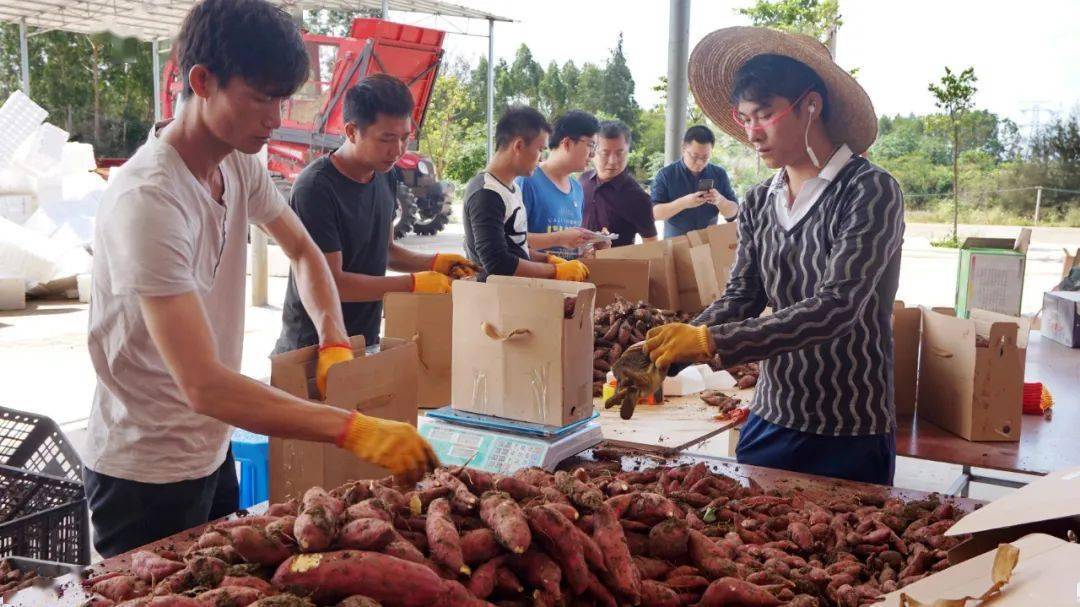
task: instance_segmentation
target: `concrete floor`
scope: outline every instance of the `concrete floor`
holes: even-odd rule
[[[0,405],[47,415],[61,424],[75,443],[81,445],[95,382],[86,347],[87,305],[71,301],[37,301],[21,312],[0,312],[0,367],[3,379],[0,383]],[[945,235],[951,226],[910,224],[905,239],[898,297],[907,303],[933,306],[953,304],[956,273],[956,250],[931,248],[928,241]],[[277,247],[270,247],[270,306],[248,308],[242,369],[246,375],[262,379],[270,374],[268,356],[280,330],[280,309],[284,296],[288,263]],[[1042,293],[1058,283],[1063,261],[1063,247],[1073,250],[1080,246],[1080,228],[1035,228],[1029,250],[1022,312],[1033,315],[1041,306]],[[944,490],[959,473],[960,467],[901,458],[896,477],[897,486],[925,490]],[[435,237],[410,236],[400,243],[421,251],[461,252],[463,245],[461,224],[453,224]],[[1019,229],[1001,226],[961,226],[960,235],[1015,236]],[[998,487],[976,486],[971,493],[974,498],[989,499],[1007,491]],[[706,451],[726,453],[726,437],[712,440]]]

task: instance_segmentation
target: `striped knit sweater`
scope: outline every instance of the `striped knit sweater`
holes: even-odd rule
[[[862,158],[853,158],[840,171],[811,210],[790,230],[783,230],[776,218],[772,178],[750,190],[740,212],[737,256],[726,292],[693,322],[708,325],[720,358],[727,365],[761,360],[761,374],[751,409],[769,422],[795,430],[823,435],[849,436],[887,433],[894,429],[892,308],[898,283],[904,225],[902,192],[890,174]],[[757,317],[767,305],[775,311],[771,316]]]

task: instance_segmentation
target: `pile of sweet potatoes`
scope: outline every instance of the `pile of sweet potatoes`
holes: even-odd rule
[[[33,585],[38,579],[36,572],[30,571],[22,571],[9,560],[0,560],[0,596],[7,592],[19,590]]]
[[[441,468],[404,493],[388,480],[353,482],[329,491],[316,487],[288,502],[271,505],[267,513],[211,525],[183,554],[139,552],[132,557],[131,572],[108,573],[86,581],[93,607],[153,607],[466,606],[641,605],[645,607],[710,606],[859,606],[873,603],[877,597],[946,567],[945,553],[957,540],[942,536],[958,515],[951,504],[937,500],[906,502],[877,494],[834,491],[812,496],[809,491],[768,492],[709,470],[704,463],[625,472],[601,461],[592,467],[552,473],[530,467],[507,477],[470,469]]]

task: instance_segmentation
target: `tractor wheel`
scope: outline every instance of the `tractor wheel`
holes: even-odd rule
[[[415,197],[410,189],[402,183],[399,182],[397,186],[397,204],[393,226],[393,235],[394,239],[399,239],[404,237],[411,231],[416,220],[417,203]]]
[[[417,200],[419,217],[412,228],[415,234],[429,236],[434,235],[443,230],[449,222],[452,210],[450,205],[447,184],[440,183],[429,190],[429,195]]]

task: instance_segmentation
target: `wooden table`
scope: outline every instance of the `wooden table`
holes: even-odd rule
[[[1037,415],[1023,415],[1020,442],[971,442],[916,417],[898,419],[897,455],[962,465],[962,472],[949,489],[949,494],[967,496],[970,484],[976,482],[1016,488],[1027,483],[972,473],[973,467],[1036,475],[1044,475],[1054,470],[1080,465],[1080,350],[1067,348],[1036,333],[1031,333],[1027,352],[1026,381],[1041,381],[1054,397],[1053,418],[1050,422]]]
[[[661,405],[637,405],[631,420],[624,420],[620,417],[618,408],[604,409],[601,397],[593,400],[600,415],[599,420],[605,439],[630,442],[680,450],[732,429],[736,424],[716,420],[718,409],[707,405],[696,395],[667,397]],[[723,390],[725,394],[732,395],[747,403],[752,399],[753,389],[740,390]]]

